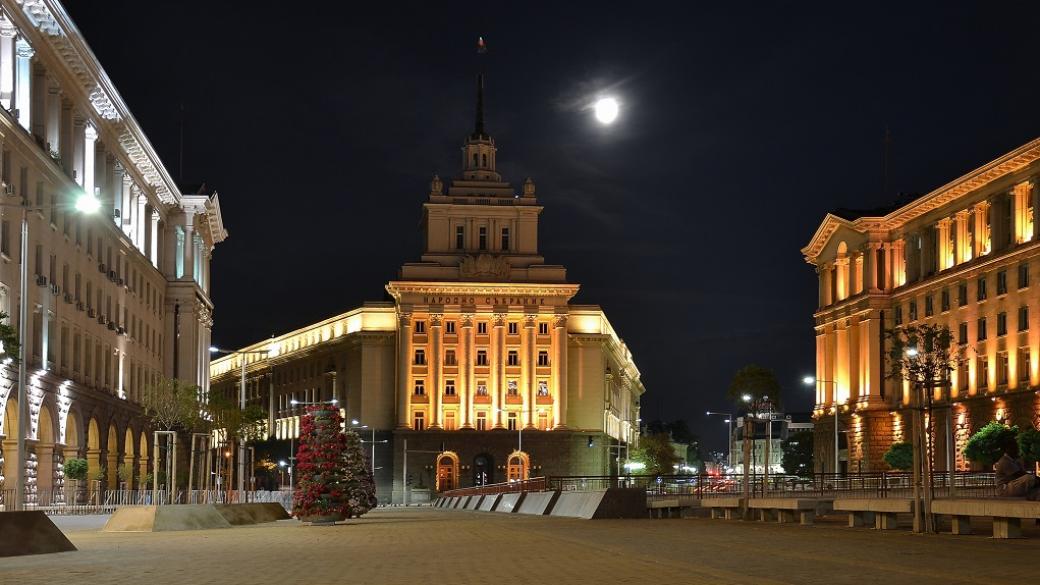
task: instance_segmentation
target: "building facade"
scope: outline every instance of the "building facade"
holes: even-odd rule
[[[462,172],[447,184],[435,175],[422,208],[423,253],[419,261],[402,265],[399,278],[385,285],[393,302],[372,303],[314,325],[244,348],[269,354],[234,354],[212,362],[213,390],[238,394],[240,359],[247,359],[248,398],[268,407],[270,432],[278,439],[295,438],[303,403],[338,399],[346,419],[367,427],[361,438],[375,442],[377,487],[381,501],[403,501],[403,485],[440,490],[526,478],[532,475],[598,475],[616,473],[617,451],[638,437],[639,401],[645,390],[631,354],[598,306],[572,304],[579,285],[567,282],[565,267],[545,263],[538,246],[539,205],[534,182],[527,178],[518,192],[497,173],[497,147],[484,127],[482,80],[478,80],[477,125],[462,145]]]
[[[760,474],[765,472],[767,463],[770,474],[782,474],[786,472],[783,466],[783,443],[792,435],[800,432],[813,431],[813,422],[796,422],[791,415],[772,413],[771,420],[764,416],[758,419],[752,418],[753,430],[750,443],[750,465],[751,473]],[[744,453],[743,448],[745,432],[745,417],[736,417],[736,423],[733,429],[730,445],[733,461],[731,473],[743,474],[744,468]]]
[[[178,378],[205,387],[208,383],[208,348],[213,306],[209,298],[209,259],[214,246],[225,238],[217,195],[182,194],[63,7],[55,0],[0,0],[0,209],[0,307],[15,328],[25,328],[29,425],[26,440],[26,469],[17,469],[17,364],[0,366],[0,455],[3,485],[9,489],[25,484],[34,493],[61,498],[64,458],[86,457],[91,478],[103,470],[108,487],[117,487],[117,469],[126,465],[134,470],[130,483],[148,472],[151,444],[138,401],[145,389],[161,377]],[[28,297],[20,299],[20,231],[23,206],[28,210]],[[95,194],[102,204],[99,212],[89,215],[74,211],[72,202],[83,193]],[[28,322],[17,322],[21,302],[27,303]]]
[[[962,447],[973,432],[993,419],[1035,429],[1040,411],[1036,389],[1040,386],[1040,225],[1035,220],[1038,209],[1037,183],[1040,178],[1040,140],[1035,140],[898,208],[865,212],[843,211],[828,214],[802,254],[815,267],[819,278],[819,308],[815,314],[817,379],[815,448],[818,471],[834,472],[835,409],[839,434],[839,471],[871,471],[887,469],[881,458],[893,442],[908,440],[910,388],[889,376],[884,331],[906,324],[935,324],[948,326],[963,357],[951,377],[949,393],[935,390],[935,431],[938,468],[969,469]]]

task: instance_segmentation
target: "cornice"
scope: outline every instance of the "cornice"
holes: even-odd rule
[[[410,293],[421,294],[460,295],[529,296],[543,296],[572,298],[578,291],[580,285],[574,284],[497,283],[475,282],[431,282],[409,281],[391,281],[386,286],[387,291],[396,301],[400,301],[402,294]]]

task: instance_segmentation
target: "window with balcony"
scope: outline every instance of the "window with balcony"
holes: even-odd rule
[[[511,396],[518,396],[518,385],[516,380],[509,380],[507,383],[507,394]]]

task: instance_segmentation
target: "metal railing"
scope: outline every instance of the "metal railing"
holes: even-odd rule
[[[167,490],[140,490],[89,488],[80,487],[57,490],[44,490],[38,489],[26,490],[24,498],[25,510],[40,510],[49,515],[109,514],[121,506],[184,504],[226,503],[254,502],[259,503],[278,503],[290,511],[292,507],[292,495],[288,490],[272,491],[261,490],[241,492],[233,491],[177,490],[171,498]],[[9,510],[8,505],[14,502],[15,489],[0,489],[0,511]]]
[[[535,492],[548,490],[546,477],[538,477],[524,480],[506,482],[445,491],[439,494],[440,497],[457,497],[477,495],[490,495],[504,493]]]

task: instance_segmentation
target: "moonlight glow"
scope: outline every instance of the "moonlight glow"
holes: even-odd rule
[[[598,121],[603,124],[610,124],[614,122],[618,116],[619,108],[618,102],[613,98],[608,97],[599,99],[594,106],[595,116]]]

